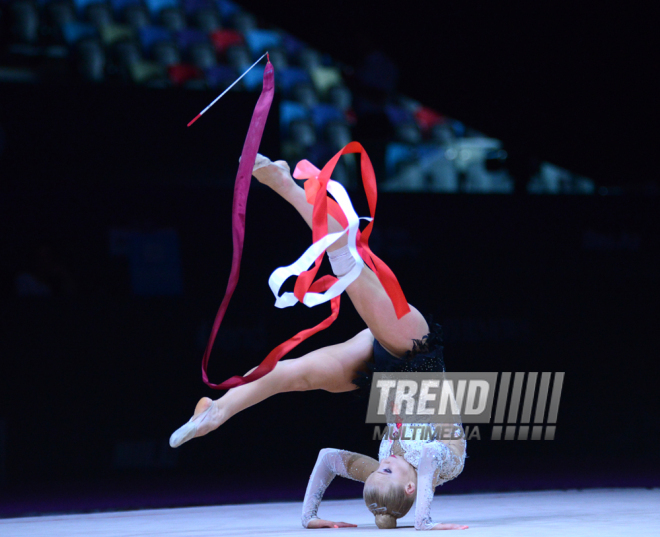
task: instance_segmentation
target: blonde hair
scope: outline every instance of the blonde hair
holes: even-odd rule
[[[411,508],[414,502],[415,496],[411,494],[406,494],[404,485],[392,484],[386,488],[365,484],[363,495],[366,504],[368,508],[375,516],[375,523],[379,529],[391,529],[396,527],[396,520],[404,516]]]

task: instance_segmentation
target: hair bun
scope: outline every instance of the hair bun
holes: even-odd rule
[[[383,514],[375,514],[375,523],[379,529],[391,529],[396,528],[396,518],[392,515],[388,513]]]

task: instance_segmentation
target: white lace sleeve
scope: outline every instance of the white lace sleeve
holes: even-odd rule
[[[435,489],[433,484],[436,473],[444,474],[447,467],[455,465],[455,455],[449,447],[441,442],[430,442],[423,447],[418,469],[416,502],[415,515],[415,529],[420,530],[431,530],[435,524],[432,520],[430,511]]]
[[[318,518],[317,511],[325,491],[336,475],[357,481],[364,482],[369,475],[378,468],[378,462],[369,457],[352,452],[329,448],[325,448],[320,451],[318,458],[309,480],[304,499],[302,513],[302,526],[307,528],[310,520]]]

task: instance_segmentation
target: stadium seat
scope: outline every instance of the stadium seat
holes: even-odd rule
[[[408,122],[402,123],[396,126],[395,131],[397,140],[406,143],[414,145],[421,143],[422,139],[422,135],[420,129],[414,121],[410,121]]]
[[[305,68],[310,73],[315,69],[322,66],[321,57],[320,53],[314,49],[308,48],[303,48],[298,54],[298,61],[301,67]]]
[[[310,75],[318,94],[324,97],[330,88],[337,85],[342,84],[343,80],[339,68],[319,66],[311,70]]]
[[[205,71],[206,79],[208,86],[212,88],[225,88],[235,80],[238,75],[234,69],[226,65],[216,65],[210,68]]]
[[[311,79],[307,71],[299,67],[288,67],[277,71],[276,82],[281,90],[285,95],[291,92],[292,88],[299,83],[310,83]]]
[[[282,100],[280,103],[280,129],[283,134],[287,134],[289,126],[292,121],[299,120],[308,120],[310,117],[308,109],[300,103],[292,101]]]
[[[352,105],[352,92],[345,86],[340,84],[331,87],[328,91],[328,101],[340,110],[341,110],[345,113],[351,109]]]
[[[387,177],[389,178],[393,177],[397,174],[402,163],[413,162],[417,160],[417,155],[415,149],[409,145],[396,142],[387,143],[385,155],[385,165]]]
[[[183,31],[187,26],[187,20],[184,11],[179,7],[168,7],[160,11],[159,18],[161,25],[174,32]]]
[[[216,0],[216,4],[221,15],[224,21],[229,21],[240,11],[240,7],[236,3],[229,0]]]
[[[76,22],[76,16],[74,8],[72,4],[65,0],[56,0],[50,2],[46,5],[46,9],[48,17],[55,26],[61,30],[64,25],[68,23]]]
[[[319,132],[331,121],[342,121],[344,118],[344,114],[338,109],[330,104],[322,103],[312,107],[310,111],[312,120],[316,128]]]
[[[394,192],[399,191],[405,191],[418,192],[427,190],[428,187],[424,171],[419,164],[417,151],[414,146],[392,142],[387,145],[385,157],[386,171],[386,180],[382,185],[382,190]]]
[[[106,26],[114,22],[112,9],[109,4],[102,2],[89,3],[85,9],[85,19],[99,28]]]
[[[273,65],[278,73],[278,77],[281,70],[289,68],[289,61],[286,53],[283,48],[279,47],[271,47],[269,50],[269,54],[270,60]]]
[[[110,25],[105,25],[99,28],[101,39],[105,46],[110,46],[119,41],[134,39],[136,37],[136,33],[134,29],[127,25],[109,24]]]
[[[287,55],[290,61],[298,61],[299,53],[306,48],[303,42],[291,35],[284,32],[282,39],[282,44],[283,48]]]
[[[91,82],[102,82],[105,78],[105,71],[106,59],[103,47],[99,40],[95,38],[85,38],[78,41],[76,48],[77,64],[78,71],[82,78]]]
[[[128,4],[123,9],[123,18],[125,22],[135,29],[140,29],[149,26],[151,23],[151,18],[147,9],[142,4]]]
[[[145,61],[139,61],[133,63],[129,66],[131,77],[134,82],[141,84],[157,79],[163,79],[166,74],[166,69],[157,63]]]
[[[316,144],[317,138],[313,123],[307,120],[293,120],[289,126],[290,138],[293,142],[302,148],[308,148]]]
[[[220,20],[220,16],[213,6],[209,7],[200,7],[191,13],[189,15],[195,27],[207,33],[222,29],[222,23]]]
[[[62,34],[66,43],[70,45],[74,44],[84,38],[97,37],[97,30],[92,24],[77,22],[67,22],[62,27]]]
[[[36,6],[32,1],[26,0],[18,0],[11,3],[10,7],[11,17],[11,35],[18,41],[22,43],[28,43],[32,44],[37,42],[39,37],[39,14]]]
[[[236,45],[228,48],[226,51],[226,56],[228,63],[240,73],[241,73],[250,66],[252,62],[250,54],[247,48],[243,45]]]
[[[251,91],[255,90],[259,90],[262,88],[263,80],[263,69],[259,69],[255,67],[256,68],[249,72],[243,77],[242,82],[247,90]]]
[[[336,151],[342,148],[352,141],[352,138],[350,129],[343,120],[330,120],[325,127],[325,137],[327,142],[334,151]]]
[[[419,163],[419,167],[427,181],[426,189],[433,192],[444,193],[454,193],[459,192],[459,180],[458,173],[452,160],[448,160],[446,156],[446,151],[442,145],[435,143],[428,143],[417,146],[417,151]]]
[[[99,3],[103,2],[103,0],[73,0],[74,5],[79,15],[82,15],[87,7],[92,4]]]
[[[158,26],[147,26],[139,30],[139,37],[143,50],[150,51],[154,44],[158,42],[166,41],[168,42],[172,40],[172,33],[166,28]]]
[[[196,29],[186,29],[177,33],[176,36],[177,43],[180,49],[186,51],[193,45],[198,44],[210,44],[209,37],[203,31]]]
[[[210,38],[218,54],[225,54],[227,50],[231,47],[244,44],[244,40],[243,35],[239,32],[235,30],[221,30],[223,29],[214,31],[210,34]]]
[[[248,13],[240,11],[237,11],[231,18],[233,27],[238,31],[244,34],[249,31],[258,29],[258,26],[255,17]]]
[[[174,42],[160,41],[152,45],[151,54],[152,58],[162,65],[167,67],[181,63],[181,56]]]
[[[298,102],[306,106],[311,109],[313,107],[317,105],[319,100],[315,90],[311,83],[300,83],[295,85],[292,91],[292,97]]]
[[[275,30],[247,29],[244,33],[246,43],[252,55],[255,59],[271,48],[279,47],[281,43],[281,35]]]
[[[128,40],[117,40],[112,46],[113,62],[119,67],[120,75],[128,78],[131,75],[130,66],[143,60],[140,45],[133,39]]]
[[[215,9],[215,6],[212,0],[183,0],[180,4],[183,8],[186,14],[187,15],[191,15],[200,9],[206,8]]]
[[[156,15],[166,8],[179,8],[179,0],[145,0],[145,3],[152,15]]]
[[[442,115],[427,107],[421,106],[414,113],[414,117],[417,124],[423,132],[428,132],[435,126],[444,122],[445,120]]]
[[[184,84],[192,80],[203,78],[203,72],[197,67],[187,64],[177,64],[168,66],[168,78],[174,85],[179,86]]]
[[[396,105],[391,104],[387,104],[384,108],[386,114],[391,124],[396,127],[396,126],[407,123],[414,122],[414,118],[411,112],[407,109],[403,107]]]
[[[217,64],[216,54],[214,49],[210,43],[206,42],[207,43],[196,43],[190,46],[187,50],[188,61],[197,67],[203,70],[206,70],[211,68]]]
[[[178,49],[183,53],[186,62],[190,63],[203,70],[212,67],[217,63],[215,51],[209,39],[207,34],[198,29],[185,29],[181,31],[174,33]]]
[[[142,5],[142,0],[110,0],[110,4],[116,15],[120,14],[124,11],[126,7],[131,6],[138,5]]]

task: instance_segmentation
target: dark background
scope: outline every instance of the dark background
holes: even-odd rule
[[[201,92],[87,85],[1,85],[0,118],[6,148],[0,157],[2,242],[0,413],[0,478],[3,515],[44,512],[302,498],[318,449],[332,446],[376,455],[363,404],[348,394],[307,393],[282,395],[242,413],[211,435],[172,451],[166,443],[170,433],[188,419],[199,396],[218,396],[202,384],[199,368],[206,337],[226,284],[231,260],[230,214],[233,177],[256,95],[232,93],[190,130],[184,125],[215,96]],[[637,8],[624,13],[602,6],[508,8],[423,2],[410,9],[368,2],[349,7],[334,3],[310,8],[297,1],[275,6],[246,0],[243,6],[355,67],[374,48],[384,51],[400,67],[400,90],[503,141],[520,163],[539,157],[583,174],[608,187],[609,195],[575,196],[380,194],[372,248],[397,274],[409,301],[444,324],[446,365],[452,371],[566,371],[555,442],[491,442],[488,427],[468,447],[469,458],[461,478],[442,487],[447,492],[603,486],[658,486],[657,441],[658,203],[648,79],[651,21]],[[240,283],[220,333],[209,372],[215,382],[251,369],[278,343],[327,316],[327,308],[276,310],[266,281],[272,269],[295,260],[312,238],[294,211],[256,183],[248,204],[247,236]],[[131,294],[127,262],[109,254],[110,228],[175,229],[180,241],[183,295],[142,299]],[[41,243],[51,246],[76,283],[75,293],[44,299],[16,298],[13,279],[30,264],[30,255]],[[301,346],[294,355],[350,337],[363,326],[346,297],[337,323]],[[278,153],[277,105],[273,106],[261,150],[272,157]],[[329,495],[359,496],[358,485],[334,484]],[[359,214],[367,214],[362,193],[353,194]]]

